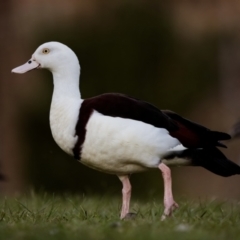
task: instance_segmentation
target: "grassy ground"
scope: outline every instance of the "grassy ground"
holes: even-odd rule
[[[161,222],[160,217],[163,210],[161,201],[150,200],[146,203],[133,200],[131,210],[138,213],[135,219],[121,221],[119,219],[120,199],[108,197],[93,197],[67,196],[63,197],[46,195],[40,195],[32,194],[31,196],[12,199],[4,198],[0,199],[0,239],[8,239],[29,240],[35,239],[44,240],[81,239],[112,239],[116,240],[121,239],[165,239],[163,240],[172,239],[184,240],[191,239],[240,239],[240,203],[220,203],[213,201],[203,201],[193,202],[179,201],[180,207],[175,213],[173,217]]]

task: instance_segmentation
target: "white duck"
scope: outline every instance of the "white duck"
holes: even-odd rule
[[[79,88],[80,65],[75,53],[68,47],[58,42],[48,42],[38,47],[29,61],[25,64],[12,70],[15,73],[23,73],[38,68],[45,68],[51,71],[53,75],[54,87],[50,113],[50,124],[53,137],[57,144],[67,153],[73,156],[82,163],[97,170],[112,174],[116,174],[119,178],[123,185],[122,194],[123,198],[122,202],[121,219],[125,218],[129,213],[129,209],[131,193],[131,185],[129,179],[130,174],[157,167],[162,173],[164,184],[164,211],[162,219],[171,215],[173,210],[179,206],[174,200],[172,193],[171,171],[167,165],[190,165],[201,166],[221,176],[229,176],[240,173],[240,167],[226,158],[215,146],[224,146],[219,140],[226,140],[230,138],[229,134],[212,131],[188,120],[170,111],[161,111],[149,103],[125,95],[110,93],[87,99],[81,99]]]

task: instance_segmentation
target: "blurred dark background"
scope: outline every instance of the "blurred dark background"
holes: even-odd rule
[[[0,171],[4,174],[6,179],[0,182],[0,190],[3,195],[27,192],[32,189],[57,193],[102,194],[120,194],[121,185],[117,177],[94,171],[80,164],[63,152],[55,143],[52,138],[49,125],[49,111],[53,87],[51,74],[46,71],[35,71],[22,75],[11,74],[11,69],[26,62],[40,44],[50,41],[58,41],[67,45],[75,51],[81,63],[81,93],[84,98],[107,92],[121,92],[150,102],[162,109],[170,109],[188,118],[215,130],[228,132],[240,116],[240,2],[228,0],[196,1],[180,0],[176,1],[144,0],[123,1],[97,0],[79,1],[75,0],[51,1],[22,0],[18,1],[9,0],[0,2],[0,104],[1,108],[0,127],[1,134],[0,151]],[[173,188],[176,195],[196,198],[201,196],[240,199],[240,177],[222,178],[200,168],[184,167],[173,169]],[[135,197],[157,197],[162,194],[162,183],[160,171],[154,171],[133,175],[131,179]],[[224,151],[229,158],[240,164],[240,140],[228,141],[228,150]]]

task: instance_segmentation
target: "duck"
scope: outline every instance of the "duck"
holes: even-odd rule
[[[80,75],[80,66],[78,58],[71,48],[59,42],[52,41],[40,45],[26,63],[13,69],[13,73],[23,74],[35,69],[47,69],[52,73],[54,86],[50,109],[50,126],[53,138],[60,148],[81,163],[93,169],[110,174],[116,175],[122,183],[122,205],[120,215],[121,219],[128,218],[131,214],[129,210],[132,188],[130,181],[131,174],[153,169],[159,169],[162,176],[164,188],[163,199],[164,210],[161,219],[171,216],[175,209],[179,207],[173,196],[172,187],[171,166],[200,166],[218,175],[225,177],[240,174],[240,168],[237,164],[230,160],[220,151],[218,147],[227,147],[221,142],[232,138],[227,133],[211,130],[197,123],[191,121],[170,110],[160,110],[155,106],[145,101],[126,95],[118,93],[107,93],[82,100],[79,87]]]

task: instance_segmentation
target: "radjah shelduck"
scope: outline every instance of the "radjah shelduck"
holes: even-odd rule
[[[82,99],[79,88],[80,66],[78,59],[74,52],[67,46],[58,42],[48,42],[39,46],[27,63],[11,70],[15,73],[24,73],[34,69],[40,69],[45,68],[52,72],[54,85],[50,114],[50,125],[53,137],[60,148],[77,159],[81,163],[91,168],[107,173],[117,175],[122,183],[122,200],[121,219],[128,217],[131,194],[131,185],[129,179],[131,174],[157,168],[161,171],[164,183],[164,211],[162,217],[164,219],[171,214],[178,206],[173,197],[171,172],[168,165],[186,165],[201,166],[214,173],[226,177],[240,173],[240,166],[227,159],[217,147],[225,147],[220,141],[231,139],[228,134],[211,130],[188,120],[171,111],[162,111],[147,102],[117,93],[108,93],[87,99]]]

